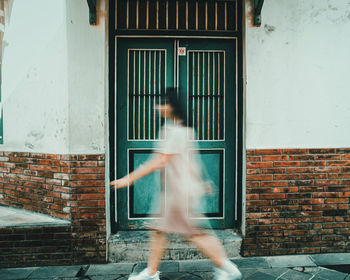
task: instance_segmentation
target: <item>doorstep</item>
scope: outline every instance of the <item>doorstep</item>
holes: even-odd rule
[[[149,231],[120,231],[110,237],[108,243],[108,262],[131,262],[146,261],[149,254]],[[164,260],[189,260],[203,259],[203,257],[195,246],[186,240],[179,234],[169,234],[168,236],[170,241],[167,247],[167,251],[163,259]],[[224,246],[227,254],[229,258],[237,258],[241,257],[240,254],[242,238],[238,233],[233,230],[212,230]]]

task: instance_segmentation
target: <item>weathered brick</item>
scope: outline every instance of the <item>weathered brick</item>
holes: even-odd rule
[[[258,155],[274,155],[281,154],[282,152],[282,150],[278,149],[263,149],[261,150],[255,150],[255,154]]]
[[[284,199],[286,195],[284,194],[279,193],[276,193],[272,194],[260,194],[260,199],[264,200],[265,199],[272,199],[270,200],[277,199]]]
[[[273,162],[249,162],[251,163],[247,163],[247,168],[260,168],[265,167],[263,168],[273,167]]]
[[[270,180],[274,179],[273,178],[273,175],[265,174],[267,175],[247,175],[247,180],[254,181]]]
[[[299,179],[301,175],[299,174],[274,174],[274,180],[297,180]]]
[[[262,187],[277,187],[286,186],[288,185],[287,181],[262,181],[261,184]]]
[[[103,173],[105,172],[105,168],[101,167],[97,167],[93,168],[71,168],[71,174],[94,174]]]
[[[264,155],[260,158],[262,158],[262,161],[284,161],[288,160],[288,156],[286,155]]]
[[[338,161],[327,161],[327,166],[350,166],[350,160],[340,160]]]
[[[300,164],[301,167],[308,167],[312,166],[316,167],[317,165],[317,167],[322,166],[326,166],[326,161],[301,161]]]
[[[283,149],[282,152],[284,154],[307,154],[309,153],[308,149]]]
[[[247,162],[251,162],[262,161],[262,160],[261,156],[247,156]]]
[[[312,173],[314,172],[314,168],[306,167],[300,167],[298,168],[287,168],[287,173]]]
[[[279,161],[273,163],[274,168],[275,167],[296,167],[300,166],[300,162],[296,161],[284,161],[278,162]]]
[[[262,168],[260,169],[262,174],[282,174],[286,173],[286,168]]]
[[[309,153],[312,154],[333,154],[335,153],[335,149],[332,148],[328,149],[322,148],[324,149],[309,149]]]

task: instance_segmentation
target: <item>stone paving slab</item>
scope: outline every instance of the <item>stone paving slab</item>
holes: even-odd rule
[[[320,266],[323,265],[333,265],[350,264],[350,253],[335,253],[333,254],[326,254],[314,255],[310,255],[310,257],[316,265]]]
[[[46,279],[50,277],[56,277],[58,276],[62,278],[65,277],[76,277],[81,268],[81,266],[51,266],[47,267],[40,267],[36,269],[29,275],[28,279]]]
[[[266,274],[268,274],[276,278],[286,273],[289,269],[287,268],[272,268],[268,269],[259,269],[257,270]]]
[[[277,278],[275,277],[270,275],[262,272],[260,271],[258,271],[254,273],[253,274],[246,278],[243,279],[250,280],[274,280]]]
[[[209,260],[198,260],[196,261],[179,261],[179,271],[182,272],[195,272],[193,271],[199,272],[203,272],[212,271],[213,267],[213,265],[211,261]]]
[[[38,268],[11,268],[7,269],[0,269],[0,279],[3,280],[9,280],[24,279],[28,278],[29,275],[33,273],[33,271],[37,269]]]
[[[71,277],[61,277],[55,276],[57,277],[49,277],[44,279],[47,280],[91,280],[87,278]],[[30,278],[30,280],[42,280],[45,278]],[[22,279],[16,279],[19,280],[24,280]]]
[[[95,276],[89,276],[89,280],[109,280],[122,279],[123,277],[124,276],[112,275],[99,275]],[[85,278],[83,278],[78,279],[81,280]],[[127,279],[126,277],[125,279]]]
[[[289,269],[286,273],[282,274],[279,279],[284,280],[308,280],[314,277],[312,274],[305,273],[301,272],[291,269]]]
[[[347,274],[333,270],[329,270],[329,269],[322,268],[316,275],[318,277],[326,279],[337,280],[344,280],[347,276]]]
[[[214,279],[214,273],[212,272],[194,272],[196,273],[192,273],[197,276],[198,276],[203,280],[210,280]]]
[[[132,272],[134,265],[133,263],[110,263],[110,264],[90,265],[90,266],[84,275],[89,276],[108,275],[129,274]]]
[[[244,268],[240,269],[240,270],[242,274],[244,279],[248,278],[248,277],[257,272],[257,270],[253,268]],[[213,279],[212,277],[211,279]]]
[[[160,265],[159,271],[164,272],[178,272],[179,270],[179,263],[176,261],[163,261]],[[134,267],[133,272],[139,272],[146,268],[147,267],[147,263],[145,262],[141,262],[143,263],[139,263]]]
[[[202,280],[203,278],[195,274],[189,273],[183,273],[175,272],[173,273],[161,273],[160,279],[163,280]]]
[[[239,268],[270,268],[270,266],[265,257],[253,257],[251,258],[232,259],[230,260],[235,263]]]
[[[271,267],[300,267],[313,266],[317,266],[311,259],[308,255],[291,255],[289,256],[282,256],[266,257],[267,262],[268,262]]]

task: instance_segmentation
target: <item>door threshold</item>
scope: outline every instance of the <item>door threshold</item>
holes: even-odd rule
[[[142,230],[138,231],[135,230],[131,231],[119,231],[111,236],[108,242],[109,252],[108,258],[109,262],[127,262],[134,261],[132,262],[147,261],[149,253],[149,244],[150,231]],[[166,260],[175,260],[202,259],[204,258],[193,244],[189,242],[180,234],[169,234],[168,237],[170,242],[167,247],[167,252],[163,259]],[[223,230],[212,230],[212,231],[222,243],[229,258],[237,258],[241,257],[240,252],[241,251],[242,237],[237,231],[230,229]]]

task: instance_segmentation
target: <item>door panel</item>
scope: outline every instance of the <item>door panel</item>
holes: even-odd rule
[[[116,95],[117,103],[116,107],[117,131],[116,155],[117,177],[120,178],[135,169],[150,157],[157,142],[161,140],[158,132],[163,122],[155,111],[155,106],[159,103],[161,91],[165,88],[174,85],[174,40],[159,40],[123,39],[119,38],[117,42],[117,74]],[[147,223],[149,214],[161,215],[160,210],[152,207],[153,198],[158,199],[164,185],[161,171],[149,175],[135,182],[133,187],[122,189],[112,193],[116,202],[114,214],[114,220],[118,229],[143,228]]]
[[[117,96],[116,117],[118,121],[117,130],[117,177],[121,177],[130,172],[149,159],[154,147],[161,139],[158,132],[163,122],[155,112],[155,106],[160,100],[160,93],[165,87],[180,86],[183,90],[184,95],[180,96],[187,105],[187,123],[192,126],[196,136],[192,140],[198,152],[196,156],[203,168],[206,179],[212,181],[212,193],[203,197],[192,218],[196,219],[195,214],[201,213],[206,215],[211,227],[216,228],[230,228],[234,227],[235,191],[235,153],[236,145],[235,135],[236,131],[235,118],[236,103],[235,58],[235,42],[231,40],[195,40],[151,39],[146,40],[138,39],[118,39],[117,46],[117,79],[116,92]],[[115,221],[118,229],[141,229],[148,225],[150,220],[161,216],[164,205],[159,205],[161,190],[166,191],[166,179],[163,171],[158,171],[135,182],[133,187],[119,190],[116,195]],[[185,47],[186,51],[181,55],[177,55],[178,47]]]
[[[178,41],[178,48],[186,48],[186,56],[178,56],[179,79],[178,83],[181,88],[187,89],[187,96],[183,96],[188,104],[187,116],[188,122],[193,128],[196,134],[194,141],[198,148],[202,166],[208,177],[213,183],[215,191],[213,195],[206,195],[203,199],[206,206],[205,212],[213,228],[234,228],[235,194],[235,178],[236,132],[236,48],[235,40],[205,40],[183,39]]]
[[[129,198],[128,198],[130,207],[129,218],[145,218],[149,216],[147,215],[160,216],[161,214],[161,208],[157,207],[158,208],[152,207],[155,205],[159,205],[162,188],[165,184],[162,184],[162,171],[156,171],[136,181],[133,186],[129,191]],[[152,151],[148,150],[129,150],[129,172],[131,172],[148,160],[150,155]]]
[[[223,176],[224,178],[223,169],[223,150],[199,150],[198,155],[196,153],[197,161],[201,163],[203,172],[206,179],[208,179],[213,183],[209,186],[213,189],[210,192],[210,193],[201,198],[198,209],[195,209],[194,213],[199,213],[204,214],[208,217],[223,217]],[[217,163],[219,164],[212,164]]]

